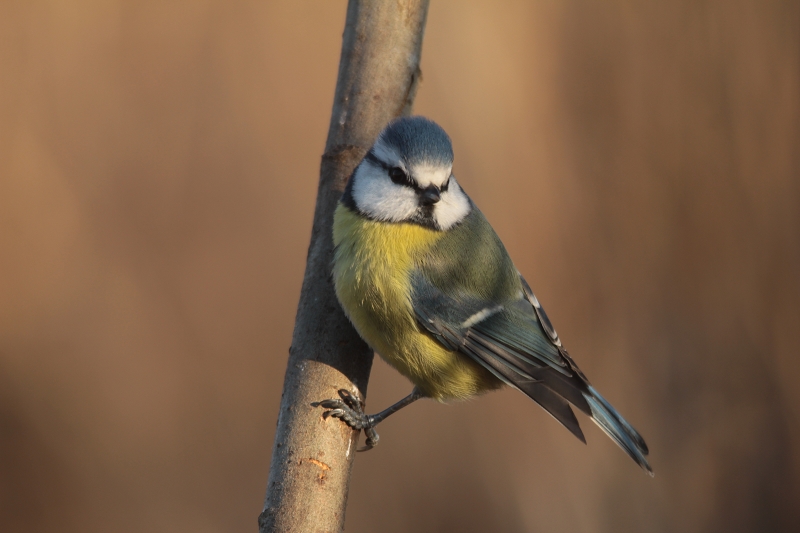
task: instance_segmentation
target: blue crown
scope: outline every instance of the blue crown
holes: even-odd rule
[[[412,165],[417,164],[451,165],[454,157],[451,140],[445,131],[436,123],[422,116],[412,116],[397,118],[387,126],[381,134],[381,139],[388,145],[396,149],[405,162]]]

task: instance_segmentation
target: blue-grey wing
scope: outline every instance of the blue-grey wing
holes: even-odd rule
[[[645,457],[648,451],[643,439],[591,385],[564,348],[549,319],[525,280],[519,276],[521,290],[516,298],[494,299],[481,298],[472,291],[452,286],[445,292],[418,271],[412,277],[412,303],[416,317],[421,326],[448,349],[462,353],[484,367],[505,383],[521,391],[534,400],[584,443],[585,439],[570,403],[588,415],[630,456],[647,471],[653,473]]]
[[[580,378],[576,377],[540,322],[533,306],[522,293],[515,299],[496,301],[482,299],[466,291],[457,291],[453,294],[446,294],[428,280],[420,272],[413,276],[412,304],[417,318],[422,327],[447,348],[461,353],[478,363],[505,383],[521,391],[538,403],[583,442],[585,439],[569,403],[588,413],[590,408],[583,394],[585,386]]]

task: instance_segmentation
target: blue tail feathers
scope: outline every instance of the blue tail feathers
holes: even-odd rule
[[[642,437],[590,384],[587,391],[584,395],[590,407],[592,420],[634,460],[650,475],[655,475],[646,457],[649,451]]]

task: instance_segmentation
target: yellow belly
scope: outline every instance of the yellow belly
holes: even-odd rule
[[[336,247],[333,273],[337,296],[345,312],[363,339],[392,366],[409,379],[427,396],[440,400],[467,398],[481,392],[499,387],[501,383],[485,369],[463,355],[446,349],[418,326],[412,309],[409,273],[421,256],[444,234],[418,225],[375,222],[359,216],[340,204],[337,208],[334,219],[334,243]]]

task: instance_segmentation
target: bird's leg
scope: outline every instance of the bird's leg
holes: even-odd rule
[[[323,413],[323,418],[333,417],[339,418],[355,430],[363,429],[366,437],[365,446],[357,451],[367,451],[377,445],[379,437],[375,429],[376,425],[392,414],[423,397],[422,393],[415,387],[409,395],[382,411],[374,415],[368,415],[364,413],[364,405],[362,401],[345,389],[341,389],[337,392],[342,399],[330,399],[312,403],[312,407],[322,407],[327,410]]]

